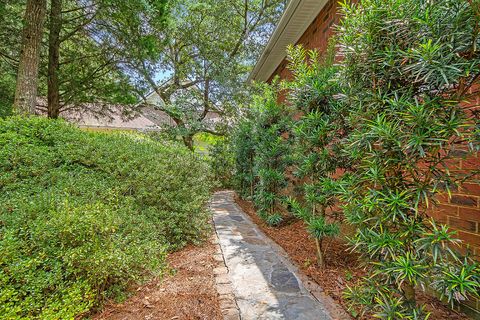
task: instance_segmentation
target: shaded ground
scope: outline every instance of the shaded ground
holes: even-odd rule
[[[217,290],[216,292],[213,270],[217,264],[213,258],[215,251],[214,245],[208,242],[201,246],[190,246],[178,252],[171,254],[168,259],[169,265],[177,271],[175,275],[159,280],[155,280],[137,289],[136,293],[124,303],[108,305],[101,314],[95,316],[94,320],[174,320],[218,320],[223,319],[220,311]]]
[[[270,227],[263,222],[258,216],[251,202],[243,200],[236,196],[235,199],[237,203],[266,234],[284,249],[295,264],[303,273],[321,286],[324,290],[324,292],[346,308],[346,302],[341,295],[347,285],[352,286],[364,273],[355,254],[348,252],[346,244],[340,240],[336,239],[327,244],[326,266],[325,270],[320,270],[315,263],[315,245],[309,236],[302,221],[296,221],[277,227]],[[451,310],[436,299],[429,297],[422,293],[418,293],[419,300],[427,306],[428,311],[432,312],[430,319],[436,319],[465,320],[470,319],[464,315]]]

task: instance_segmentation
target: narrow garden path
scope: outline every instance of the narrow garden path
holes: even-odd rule
[[[233,295],[237,313],[233,312],[227,319],[240,319],[244,320],[257,319],[328,319],[349,319],[333,315],[327,301],[315,297],[306,289],[294,267],[284,256],[279,247],[275,247],[270,239],[265,236],[249,218],[235,203],[233,197],[233,192],[223,191],[215,193],[211,203],[211,209],[213,210],[215,227],[226,268],[217,272],[217,277],[227,278]],[[224,283],[226,281],[217,281],[217,287],[219,282]],[[224,291],[222,286],[218,292]]]

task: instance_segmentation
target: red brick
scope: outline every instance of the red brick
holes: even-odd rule
[[[478,201],[477,197],[464,195],[452,195],[450,202],[452,204],[457,204],[462,206],[466,206],[477,207]]]
[[[458,216],[458,212],[459,208],[458,206],[454,206],[442,204],[441,204],[433,207],[432,206],[432,210],[440,214],[451,216]]]
[[[448,217],[448,224],[452,227],[459,230],[462,230],[470,232],[477,232],[477,222],[461,219],[454,217]]]
[[[480,209],[472,208],[465,208],[459,207],[459,217],[462,219],[472,220],[475,221],[480,222]]]
[[[440,193],[435,196],[435,200],[442,204],[448,204],[450,202],[450,198],[448,194],[449,193]]]
[[[470,195],[480,196],[480,184],[472,183],[465,183],[461,185],[461,187],[462,191]]]
[[[431,210],[427,212],[428,216],[432,218],[437,222],[443,224],[447,224],[447,215],[444,214],[438,211]]]
[[[454,247],[455,251],[462,255],[462,256],[473,255],[475,250],[471,247],[470,246],[465,244],[466,243],[462,243],[460,246],[456,246]],[[456,238],[458,238],[457,236]]]
[[[467,244],[475,246],[480,246],[480,235],[478,234],[471,233],[462,231],[458,231],[457,233],[457,237],[463,241],[465,241],[465,244]]]
[[[473,247],[471,248],[469,253],[470,253],[472,257],[478,261],[479,256],[480,252],[480,247],[475,247],[471,246]]]
[[[340,15],[338,11],[338,0],[329,0],[316,18],[300,38],[296,44],[298,45],[302,45],[307,49],[316,49],[321,53],[325,52],[327,48],[329,39],[334,33],[333,24],[339,21]],[[287,67],[287,63],[284,62],[279,65],[268,81],[270,83],[277,74],[283,79],[289,78],[291,75]]]

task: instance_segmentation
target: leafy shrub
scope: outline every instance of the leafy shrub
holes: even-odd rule
[[[354,172],[346,176],[343,193],[344,211],[348,221],[358,228],[352,240],[353,248],[361,254],[368,263],[369,275],[360,286],[350,289],[346,295],[356,305],[382,319],[422,319],[428,317],[422,306],[416,303],[415,289],[429,286],[452,302],[464,300],[470,295],[478,295],[480,270],[477,263],[456,253],[458,241],[448,229],[429,220],[428,211],[439,192],[447,193],[464,178],[445,168],[458,146],[463,144],[473,130],[465,112],[459,104],[466,98],[466,94],[480,74],[479,2],[460,0],[427,1],[409,0],[365,0],[358,4],[344,4],[343,11],[345,16],[339,32],[340,53],[343,57],[339,79],[346,89],[345,100],[351,111],[348,122],[355,128],[345,143],[355,164]]]
[[[140,281],[154,274],[161,274],[164,269],[166,252],[178,249],[190,242],[196,242],[202,239],[207,229],[208,216],[205,207],[210,191],[208,166],[185,148],[179,145],[155,142],[141,135],[114,133],[104,134],[83,132],[63,122],[33,117],[29,118],[12,117],[0,121],[0,247],[2,254],[0,258],[0,313],[2,319],[38,318],[43,319],[71,319],[99,305],[103,299],[116,297],[128,284]]]
[[[231,148],[234,155],[234,184],[242,197],[248,197],[253,200],[258,210],[259,216],[268,223],[268,221],[277,221],[280,214],[279,210],[283,205],[283,197],[281,192],[289,184],[285,172],[290,162],[288,133],[291,116],[289,109],[286,105],[279,103],[278,95],[279,84],[277,80],[273,85],[264,84],[257,87],[258,92],[254,95],[249,111],[233,131],[232,144]]]
[[[221,188],[231,188],[233,184],[234,159],[231,150],[232,147],[229,138],[222,139],[218,139],[212,142],[208,152],[209,161],[214,179],[218,184]]]
[[[270,226],[279,226],[283,221],[283,217],[282,215],[278,213],[273,213],[275,214],[267,215],[265,218],[265,222]]]
[[[254,201],[260,212],[265,212],[267,216],[276,214],[279,207],[281,207],[283,198],[281,194],[282,189],[286,187],[288,182],[285,173],[287,167],[289,163],[289,143],[284,134],[288,133],[290,118],[288,107],[278,102],[278,86],[275,82],[273,85],[264,85],[262,94],[255,97],[253,102],[254,114],[253,136],[254,142],[254,170],[257,181],[255,189]]]
[[[323,244],[324,238],[336,236],[339,228],[335,222],[327,222],[326,215],[326,210],[336,204],[336,185],[339,169],[347,170],[349,163],[342,150],[342,140],[351,130],[345,122],[346,109],[344,103],[338,99],[340,89],[338,83],[334,78],[338,69],[333,64],[333,55],[328,54],[320,59],[318,51],[313,50],[307,51],[302,46],[288,48],[289,68],[293,75],[292,80],[284,82],[284,87],[289,90],[288,99],[289,103],[293,105],[298,114],[297,119],[292,123],[291,130],[294,175],[298,178],[298,183],[302,188],[300,196],[303,200],[301,204],[293,199],[288,200],[294,215],[305,221],[309,231],[316,243],[317,253],[317,262],[320,267],[324,267],[325,262]]]
[[[247,118],[242,120],[234,130],[231,138],[232,142],[232,149],[234,161],[234,175],[233,182],[236,190],[242,198],[246,198],[253,199],[255,188],[255,173],[254,169],[255,165],[254,161],[255,159],[255,142],[252,138],[253,125],[253,121]]]

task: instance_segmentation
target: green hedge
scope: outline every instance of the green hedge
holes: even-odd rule
[[[29,118],[11,117],[0,121],[0,252],[0,319],[71,319],[96,307],[106,298],[118,297],[126,286],[150,276],[160,274],[165,270],[165,253],[201,239],[207,230],[208,214],[205,208],[210,192],[208,165],[182,146],[155,142],[141,135],[116,133],[112,134],[84,132],[63,122],[33,117]]]

